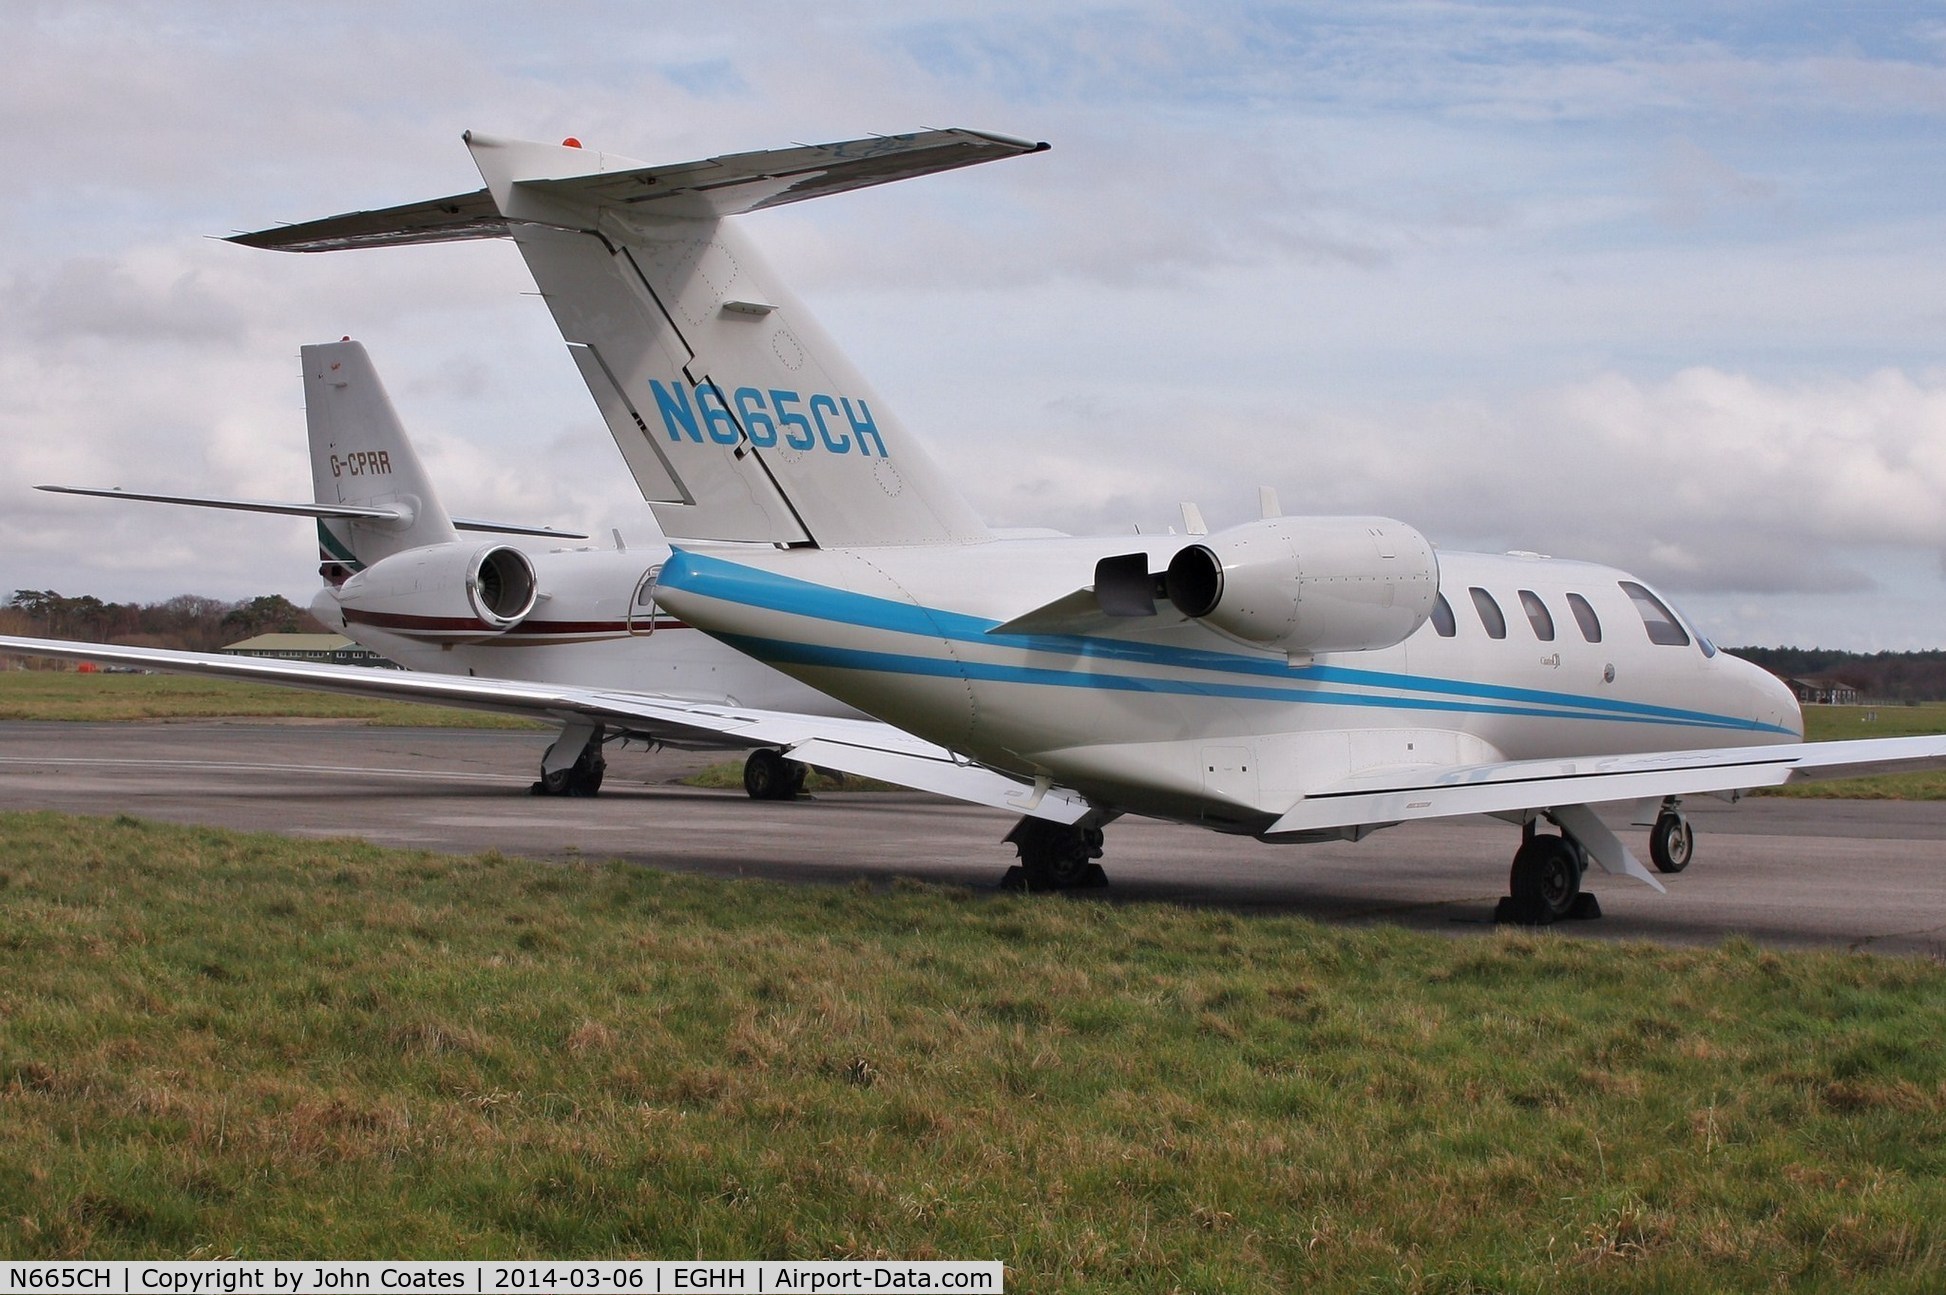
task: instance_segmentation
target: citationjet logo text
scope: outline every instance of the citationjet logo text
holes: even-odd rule
[[[668,384],[652,379],[650,383],[669,440],[734,445],[745,439],[758,450],[781,446],[795,450],[889,457],[865,400],[780,389],[737,388],[726,397],[717,384]]]

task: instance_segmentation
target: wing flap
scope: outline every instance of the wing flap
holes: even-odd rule
[[[1270,838],[1322,830],[1457,815],[1499,813],[1606,802],[1744,790],[1798,780],[1946,766],[1946,735],[1817,743],[1798,743],[1573,759],[1504,762],[1455,768],[1429,775],[1427,769],[1397,770],[1351,779],[1302,799],[1262,835]]]

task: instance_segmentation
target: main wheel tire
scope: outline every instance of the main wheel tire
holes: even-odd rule
[[[1652,863],[1661,873],[1672,874],[1682,872],[1692,860],[1694,848],[1694,832],[1684,816],[1674,811],[1668,811],[1660,814],[1651,831],[1650,850]]]
[[[1579,893],[1582,874],[1579,855],[1572,843],[1556,835],[1535,835],[1525,841],[1515,856],[1510,874],[1509,889],[1517,910],[1530,922],[1537,925],[1550,924],[1569,914]]]
[[[1020,821],[1004,840],[1017,846],[1023,880],[1029,890],[1063,890],[1106,886],[1106,876],[1095,862],[1103,853],[1103,835],[1099,827],[1070,826],[1030,817]]]
[[[753,800],[786,800],[794,797],[803,784],[803,766],[786,758],[780,751],[770,748],[759,748],[752,751],[745,761],[743,778],[746,793]]]
[[[605,777],[606,761],[597,747],[583,753],[569,772],[566,794],[574,797],[591,798],[597,795]]]

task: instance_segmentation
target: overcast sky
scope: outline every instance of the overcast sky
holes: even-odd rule
[[[1166,527],[1189,498],[1218,526],[1252,517],[1259,483],[1277,487],[1287,512],[1381,512],[1412,522],[1445,548],[1522,549],[1614,562],[1659,583],[1721,642],[1906,649],[1946,647],[1946,12],[1907,5],[1067,4],[161,4],[0,1],[0,285],[0,585],[126,600],[314,592],[315,544],[308,522],[40,495],[37,482],[308,499],[297,347],[347,334],[366,342],[455,513],[654,536],[650,520],[512,245],[500,241],[312,256],[248,251],[210,236],[478,188],[460,133],[562,138],[657,163],[928,126],[964,126],[1050,141],[1052,152],[752,215],[743,226],[993,522],[1084,532]]]

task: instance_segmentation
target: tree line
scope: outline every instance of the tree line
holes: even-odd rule
[[[320,633],[326,629],[307,612],[276,593],[232,602],[195,595],[181,595],[156,603],[113,603],[88,595],[70,597],[53,590],[16,590],[0,611],[0,626],[7,634],[209,652],[254,635],[276,632]]]
[[[1856,687],[1866,701],[1893,702],[1946,700],[1946,651],[1884,652],[1869,654],[1823,649],[1741,647],[1727,650],[1786,679],[1829,680]]]
[[[212,651],[247,637],[274,632],[323,633],[325,628],[304,609],[275,594],[230,602],[194,595],[181,595],[156,603],[110,603],[88,595],[69,597],[52,590],[17,590],[0,610],[0,632],[24,636],[121,643],[126,645]],[[1946,651],[1858,653],[1824,649],[1743,647],[1729,650],[1783,678],[1832,680],[1856,687],[1867,700],[1892,702],[1946,700]]]

